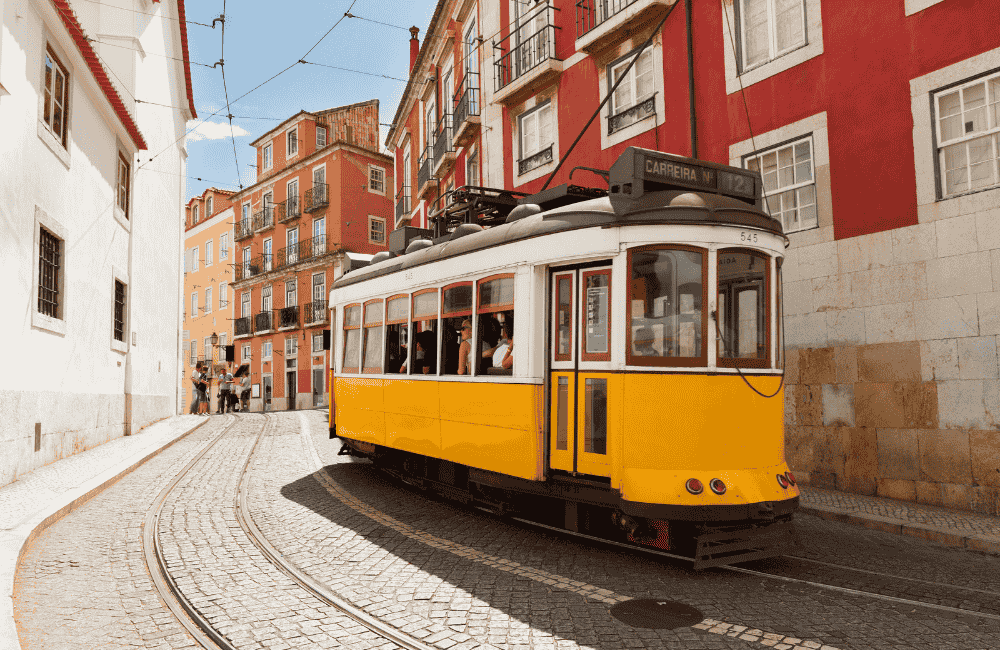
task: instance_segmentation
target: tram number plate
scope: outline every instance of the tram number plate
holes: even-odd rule
[[[741,231],[740,236],[740,241],[747,243],[758,243],[758,233],[749,232]]]

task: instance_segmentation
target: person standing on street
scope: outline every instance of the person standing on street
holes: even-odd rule
[[[220,389],[218,411],[219,414],[224,414],[230,406],[230,402],[229,401],[232,389],[232,376],[229,372],[228,367],[225,367],[220,374]]]
[[[240,398],[240,408],[241,412],[245,412],[249,411],[249,401],[251,394],[250,377],[248,372],[241,377],[240,382],[241,391]]]
[[[199,413],[201,400],[200,399],[200,394],[199,383],[201,376],[200,370],[201,366],[199,365],[192,371],[191,380],[193,386],[192,395],[192,399],[190,409],[190,413],[195,415]]]
[[[207,374],[205,364],[201,364],[198,368],[199,374],[197,385],[199,396],[199,403],[198,414],[208,416],[209,414],[209,396],[208,392],[209,386],[209,378]]]

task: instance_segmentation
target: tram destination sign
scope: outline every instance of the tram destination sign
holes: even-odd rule
[[[670,184],[684,185],[717,192],[718,186],[717,170],[710,168],[678,161],[671,159],[651,156],[643,153],[636,166],[643,171],[643,179]]]
[[[622,194],[630,195],[633,200],[648,192],[658,190],[657,185],[678,186],[754,200],[758,197],[759,183],[753,174],[726,167],[639,148],[629,147],[611,169],[612,197],[617,186]]]

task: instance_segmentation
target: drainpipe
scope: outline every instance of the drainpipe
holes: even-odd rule
[[[692,15],[692,0],[684,0],[685,5],[686,25],[688,68],[689,84],[689,108],[692,158],[698,158],[697,129],[694,70],[693,59]]]
[[[125,336],[126,352],[124,390],[124,412],[123,435],[128,436],[132,435],[133,385],[133,359],[132,345],[134,333],[133,313],[132,306],[134,301],[135,285],[133,277],[133,248],[136,225],[135,220],[138,210],[131,210],[131,214],[125,215],[129,223],[128,236],[128,257],[127,261],[128,285],[126,296],[126,326]],[[134,202],[135,176],[133,172],[130,179],[129,195],[130,203]],[[112,211],[117,209],[117,195],[113,199]],[[136,170],[138,158],[136,154],[132,167]]]

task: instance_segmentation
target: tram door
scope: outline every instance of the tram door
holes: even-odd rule
[[[551,347],[549,449],[549,468],[574,473],[610,477],[610,464],[608,456],[607,423],[608,391],[606,373],[590,372],[589,362],[610,361],[610,340],[611,268],[589,266],[585,268],[552,270],[551,275],[551,330],[553,338]]]

